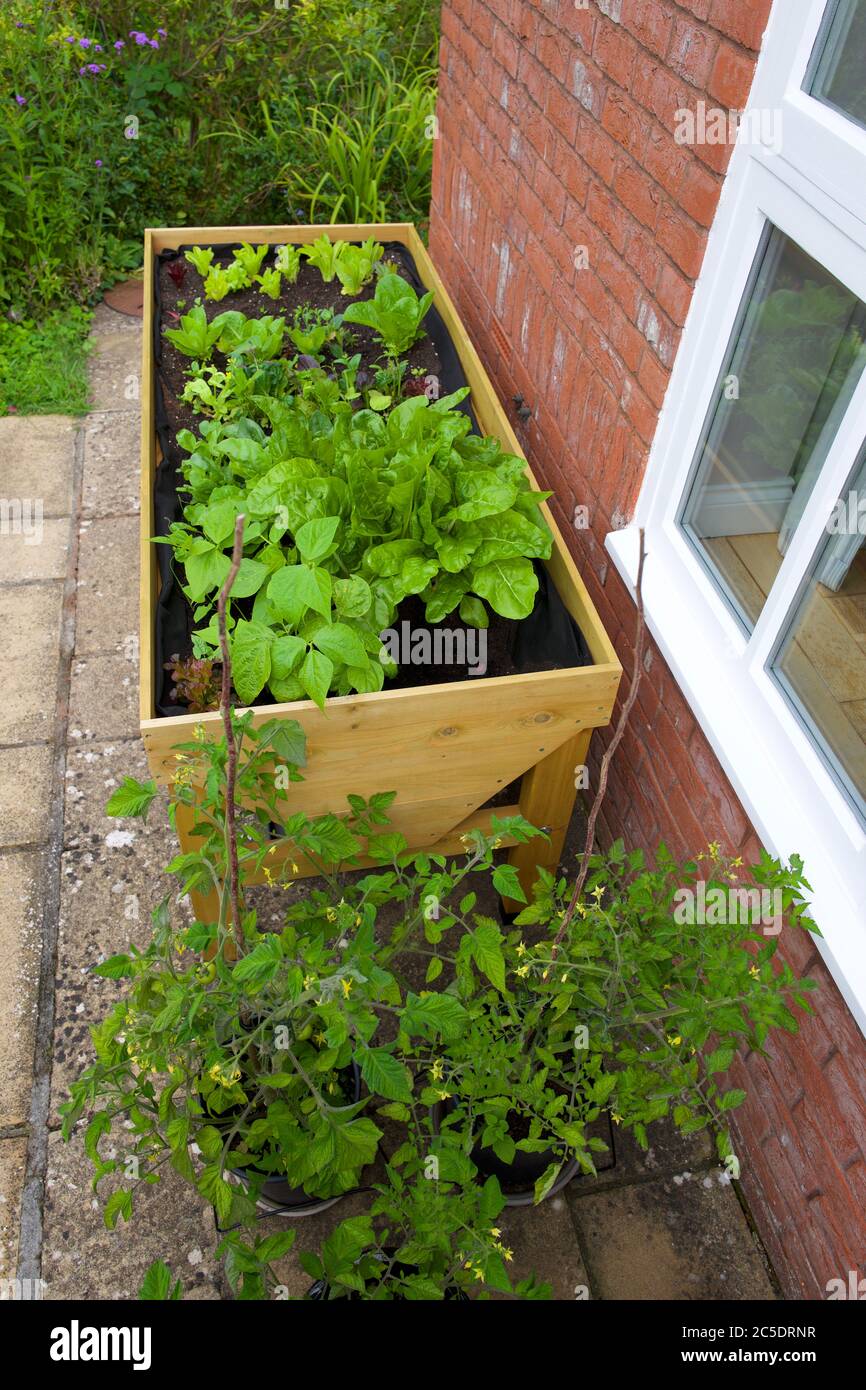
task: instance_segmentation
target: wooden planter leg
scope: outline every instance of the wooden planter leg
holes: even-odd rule
[[[200,846],[200,837],[194,835],[192,829],[195,819],[194,808],[180,802],[176,807],[176,829],[182,853],[196,852]],[[206,893],[192,890],[189,894],[196,920],[201,923],[213,923],[219,919],[219,896],[215,887]]]
[[[509,853],[509,862],[517,867],[520,881],[527,899],[531,901],[531,891],[539,866],[554,870],[559,862],[567,829],[571,818],[576,797],[578,770],[586,764],[592,729],[588,728],[579,732],[523,775],[519,802],[520,814],[534,825],[547,831],[550,840],[533,839],[522,845],[515,846]],[[502,899],[506,911],[518,911],[522,905],[510,899]]]

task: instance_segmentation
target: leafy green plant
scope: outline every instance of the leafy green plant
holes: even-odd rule
[[[180,318],[180,328],[164,330],[164,336],[182,353],[203,362],[209,358],[213,348],[220,336],[222,328],[218,318],[209,323],[204,308],[197,304]]]
[[[454,1035],[465,1012],[456,999],[408,992],[394,971],[393,960],[429,919],[430,893],[447,902],[468,874],[489,869],[494,841],[477,832],[466,836],[466,864],[448,864],[444,856],[412,855],[402,836],[381,832],[392,795],[350,799],[347,819],[293,813],[286,794],[305,761],[304,733],[294,721],[271,721],[254,728],[251,715],[235,717],[225,702],[232,671],[223,671],[222,740],[210,740],[200,725],[191,741],[178,747],[172,787],[172,816],[181,805],[193,811],[196,845],[168,865],[181,891],[211,894],[205,920],[175,927],[166,902],[154,913],[151,941],[100,963],[98,974],[126,982],[124,997],[92,1031],[96,1060],[74,1084],[61,1110],[67,1141],[87,1115],[84,1148],[93,1165],[95,1189],[111,1180],[103,1217],[108,1228],[132,1217],[137,1187],[157,1183],[168,1164],[212,1204],[226,1235],[221,1247],[230,1279],[242,1298],[264,1297],[271,1263],[291,1249],[292,1235],[246,1241],[234,1226],[252,1226],[263,1185],[276,1175],[320,1198],[338,1195],[357,1185],[361,1169],[374,1159],[382,1131],[362,1111],[373,1103],[397,1123],[410,1120],[414,1079],[391,1045],[376,1040],[380,1012],[397,1013],[408,1038],[420,1034],[435,1042]],[[471,1167],[446,1140],[433,1183],[422,1186],[422,1151],[409,1142],[391,1160],[388,1182],[372,1214],[393,1213],[401,1266],[375,1267],[374,1297],[439,1298],[479,1277],[497,1288],[509,1287],[503,1264],[508,1254],[489,1225],[502,1203],[493,1184],[473,1191]],[[281,932],[261,932],[245,900],[245,885],[257,871],[276,883],[268,865],[279,844],[271,838],[274,824],[281,826],[284,872],[298,872],[294,852],[320,870],[326,886],[295,903]],[[126,778],[107,804],[109,815],[146,817],[158,792],[155,783]],[[159,1260],[148,1270],[141,1297],[176,1300],[183,1290]],[[362,854],[392,870],[363,877],[343,891],[336,872],[356,865]],[[519,817],[496,821],[492,828],[521,842],[537,832]],[[376,932],[378,910],[389,902],[400,906],[399,920],[381,943]],[[371,1094],[357,1099],[344,1080],[350,1064],[358,1065]],[[335,1290],[358,1289],[351,1268],[328,1264]],[[227,592],[240,562],[242,526],[239,522]],[[377,1240],[366,1223],[364,1248],[371,1256]],[[472,897],[461,899],[461,914],[472,908]],[[531,1280],[525,1296],[542,1295]]]
[[[456,955],[458,994],[466,1006],[466,1026],[443,1046],[431,1065],[424,1100],[446,1103],[442,1131],[457,1131],[483,1171],[493,1156],[507,1166],[518,1153],[541,1155],[534,1200],[543,1199],[569,1160],[594,1173],[593,1153],[606,1146],[586,1131],[605,1109],[646,1148],[650,1124],[670,1116],[685,1135],[712,1126],[723,1162],[734,1152],[727,1117],[746,1095],[723,1080],[742,1044],[760,1052],[772,1028],[798,1031],[793,1006],[811,1012],[806,995],[813,986],[776,959],[780,921],[768,921],[767,903],[783,904],[788,930],[817,930],[807,913],[801,860],[794,856],[789,867],[765,854],[746,872],[741,860],[723,856],[717,844],[688,864],[676,864],[662,844],[651,868],[640,850],[627,853],[618,841],[607,854],[591,858],[585,889],[576,900],[568,880],[540,869],[532,899],[506,934],[491,920],[460,940]],[[510,898],[526,901],[513,871],[501,866],[493,878]],[[700,903],[721,903],[724,909],[704,914]]]
[[[348,305],[343,316],[345,322],[363,324],[375,331],[389,356],[398,357],[409,349],[422,333],[421,324],[433,301],[433,292],[429,291],[420,297],[403,277],[393,273],[385,273],[378,279],[374,299]]]
[[[442,1157],[439,1178],[429,1176],[429,1155],[409,1140],[386,1168],[386,1181],[376,1185],[376,1196],[368,1213],[342,1221],[322,1245],[321,1256],[302,1252],[299,1262],[316,1282],[307,1297],[322,1299],[437,1301],[470,1297],[489,1298],[491,1291],[526,1299],[549,1299],[551,1290],[532,1276],[513,1286],[506,1267],[513,1257],[496,1223],[505,1204],[495,1176],[479,1187],[461,1166]]]
[[[324,281],[328,282],[333,281],[336,273],[338,261],[345,245],[341,240],[332,243],[326,232],[313,241],[302,246],[302,253],[310,263],[318,269]]]
[[[277,790],[272,766],[277,759],[290,783],[304,759],[304,738],[298,724],[273,721],[255,730],[248,718],[232,721],[237,796],[260,811],[262,820],[245,820],[233,852],[226,805],[227,745],[197,739],[180,747],[173,802],[194,805],[204,833],[200,852],[179,855],[169,867],[185,891],[218,889],[213,921],[175,928],[165,902],[154,914],[152,937],[145,948],[114,956],[95,968],[101,976],[128,981],[125,998],[92,1033],[98,1059],[71,1088],[71,1099],[63,1108],[65,1137],[86,1109],[91,1115],[84,1146],[96,1169],[95,1182],[135,1170],[136,1184],[116,1186],[104,1207],[107,1226],[132,1213],[134,1185],[155,1182],[167,1162],[213,1203],[223,1224],[250,1218],[261,1186],[275,1174],[321,1198],[350,1189],[376,1153],[380,1132],[346,1081],[354,1051],[363,1051],[376,1023],[373,1003],[395,998],[394,978],[374,962],[372,930],[353,932],[351,942],[289,926],[280,934],[258,932],[255,913],[244,908],[239,883],[252,867],[262,868],[271,849],[266,826],[282,814],[286,794]],[[364,835],[380,813],[364,804],[345,825],[334,816],[290,816],[285,825],[296,853],[326,862],[363,852]],[[146,815],[157,788],[128,779],[108,803],[111,814]],[[114,1131],[122,1131],[135,1165],[100,1156],[100,1145]],[[188,1151],[194,1143],[202,1153],[202,1167],[196,1168]],[[238,854],[239,878],[231,880],[232,853]],[[244,1177],[241,1187],[229,1180],[234,1172]],[[237,958],[226,954],[231,939]]]
[[[197,245],[185,253],[185,260],[192,264],[202,279],[206,279],[211,269],[215,251],[211,248],[203,248]]]
[[[281,702],[308,697],[322,704],[329,691],[380,690],[391,664],[379,638],[406,596],[420,594],[429,622],[438,622],[459,608],[464,621],[485,624],[483,600],[504,617],[522,618],[532,610],[538,585],[531,559],[549,557],[553,539],[538,508],[545,495],[531,490],[521,458],[505,454],[496,440],[471,437],[469,417],[456,409],[466,390],[432,403],[424,396],[409,397],[384,416],[374,409],[356,410],[340,397],[340,385],[311,372],[308,389],[317,399],[254,397],[273,427],[270,435],[249,416],[203,426],[200,438],[183,431],[177,441],[191,454],[182,471],[192,499],[165,539],[185,569],[184,588],[196,618],[195,655],[212,657],[219,647],[213,612],[217,590],[225,580],[235,518],[242,510],[247,518],[243,567],[230,601],[236,691],[242,703],[252,703],[266,686]],[[234,614],[234,602],[255,596],[252,614]]]
[[[435,50],[409,44],[403,56],[386,54],[386,43],[395,41],[392,33],[353,58],[343,41],[326,50],[326,66],[320,75],[284,85],[282,92],[262,105],[263,127],[255,132],[235,122],[224,136],[263,169],[278,171],[269,177],[289,206],[302,208],[306,222],[346,222],[425,221],[429,208],[437,71]]]
[[[302,260],[301,247],[285,244],[277,247],[274,265],[286,279],[288,283],[294,284],[297,280]]]
[[[345,243],[336,262],[336,274],[342,286],[342,293],[346,295],[357,295],[373,275],[375,265],[383,256],[384,248],[371,237],[359,246]]]
[[[262,244],[255,248],[247,243],[242,243],[241,247],[234,252],[234,260],[242,267],[247,284],[256,279],[269,249],[267,244]]]
[[[275,267],[265,271],[264,273],[256,277],[256,279],[260,286],[260,292],[275,300],[279,298],[281,290],[281,271]]]
[[[219,302],[230,292],[248,287],[250,281],[241,262],[234,260],[225,268],[215,264],[210,268],[204,283],[205,298]]]

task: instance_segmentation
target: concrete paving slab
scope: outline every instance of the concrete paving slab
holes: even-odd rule
[[[144,749],[138,737],[112,741],[88,739],[73,740],[68,749],[66,766],[64,847],[68,849],[88,849],[99,852],[106,843],[112,844],[118,837],[111,832],[134,831],[137,843],[144,837],[161,833],[168,824],[167,814],[168,800],[166,792],[161,790],[146,820],[127,820],[108,816],[105,812],[106,803],[125,776],[147,781],[149,774]]]
[[[535,1207],[506,1208],[496,1222],[502,1231],[502,1241],[513,1253],[513,1259],[508,1265],[508,1273],[514,1283],[533,1274],[550,1285],[553,1299],[563,1301],[587,1298],[589,1289],[589,1279],[578,1244],[568,1202],[559,1194]]]
[[[68,565],[70,534],[70,523],[67,517],[45,519],[28,534],[0,534],[0,584],[46,580],[65,579]]]
[[[139,728],[138,663],[119,653],[76,657],[72,665],[69,714],[70,743],[89,740],[95,737],[112,739],[137,737]]]
[[[3,699],[0,703],[0,744],[34,742],[51,738],[55,716],[59,658],[62,584],[52,583],[0,587],[0,624],[4,645],[3,676]]]
[[[592,1298],[628,1300],[772,1300],[776,1296],[756,1241],[749,1228],[733,1188],[718,1170],[603,1191],[569,1202],[588,1271]]]
[[[83,427],[83,442],[84,454],[82,512],[85,517],[115,516],[138,513],[140,508],[139,489],[140,457],[140,413],[136,408],[125,411],[97,412],[87,417]]]
[[[94,1059],[89,1029],[103,1019],[124,992],[124,982],[105,979],[92,973],[93,967],[111,955],[124,951],[132,943],[144,947],[150,936],[150,914],[166,896],[173,899],[174,920],[180,925],[191,918],[188,904],[175,901],[176,882],[162,872],[164,866],[178,850],[168,828],[159,837],[139,837],[129,830],[130,840],[112,847],[66,851],[61,858],[61,896],[58,953],[58,974],[55,985],[55,1028],[51,1096],[52,1119],[58,1120],[58,1106],[67,1099],[69,1086]]]
[[[41,958],[42,910],[39,891],[44,867],[43,856],[34,852],[13,852],[0,856],[0,958],[4,962],[0,977],[0,1018],[3,1024],[0,1034],[0,1126],[7,1128],[26,1124],[29,1116]]]
[[[41,499],[44,516],[67,516],[71,510],[75,439],[82,422],[72,417],[54,415],[16,416],[0,418],[0,487],[5,498]]]
[[[94,347],[89,366],[92,411],[118,410],[128,412],[135,408],[140,398],[141,382],[141,321],[118,314],[103,307],[95,319],[93,334]]]
[[[32,746],[0,748],[0,848],[43,843],[47,838],[49,831],[49,814],[52,791],[51,781],[54,752],[50,744]]]
[[[10,1279],[15,1277],[17,1264],[19,1214],[25,1174],[27,1142],[24,1138],[0,1138],[0,1279]]]
[[[75,652],[77,658],[99,652],[120,652],[125,655],[137,650],[139,621],[138,582],[138,557],[139,535],[138,520],[134,517],[114,517],[83,522],[81,530],[77,588]]]
[[[164,1168],[162,1181],[152,1186],[141,1185],[135,1192],[133,1221],[109,1232],[104,1226],[101,1201],[110,1194],[110,1178],[101,1186],[99,1197],[91,1192],[92,1166],[84,1153],[80,1134],[65,1144],[57,1132],[49,1137],[49,1159],[46,1189],[43,1276],[47,1283],[46,1299],[135,1299],[148,1267],[156,1258],[164,1259],[184,1284],[184,1299],[219,1299],[218,1268],[214,1255],[216,1240],[212,1211],[172,1169]]]

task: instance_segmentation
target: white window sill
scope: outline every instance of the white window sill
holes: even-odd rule
[[[866,830],[777,688],[766,674],[746,669],[743,643],[732,621],[728,636],[706,604],[705,576],[676,528],[663,525],[648,530],[642,590],[647,625],[765,847],[782,861],[799,852],[812,890],[813,916],[824,935],[815,941],[861,1029],[866,1033]],[[633,596],[640,547],[637,525],[607,535],[606,547]]]

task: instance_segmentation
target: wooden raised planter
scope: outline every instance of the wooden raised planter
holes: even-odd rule
[[[367,797],[376,792],[396,790],[391,819],[412,848],[460,852],[460,836],[472,828],[489,828],[491,816],[520,813],[551,835],[510,849],[525,889],[530,888],[537,864],[556,865],[576,795],[575,768],[586,763],[591,730],[609,723],[622,668],[548,507],[542,507],[555,541],[547,572],[591,649],[592,666],[489,678],[472,677],[451,683],[329,698],[323,712],[311,700],[261,707],[257,719],[294,718],[306,732],[308,760],[303,781],[290,785],[291,808],[311,814],[345,811],[348,792]],[[200,723],[214,739],[223,736],[218,713],[156,718],[155,621],[159,582],[154,535],[154,477],[161,456],[156,434],[153,335],[155,257],[163,250],[191,244],[308,242],[323,232],[354,242],[369,237],[402,243],[409,251],[452,337],[471,391],[471,403],[482,432],[497,437],[507,451],[522,456],[521,449],[476,352],[413,224],[150,229],[145,232],[141,503],[141,656],[140,727],[152,777],[167,784],[177,766],[172,751]],[[519,801],[490,811],[483,804],[520,778]],[[179,807],[178,830],[183,849],[191,847],[190,817]],[[201,898],[194,904],[197,915],[211,918],[213,905]],[[271,867],[290,852],[278,843]]]

